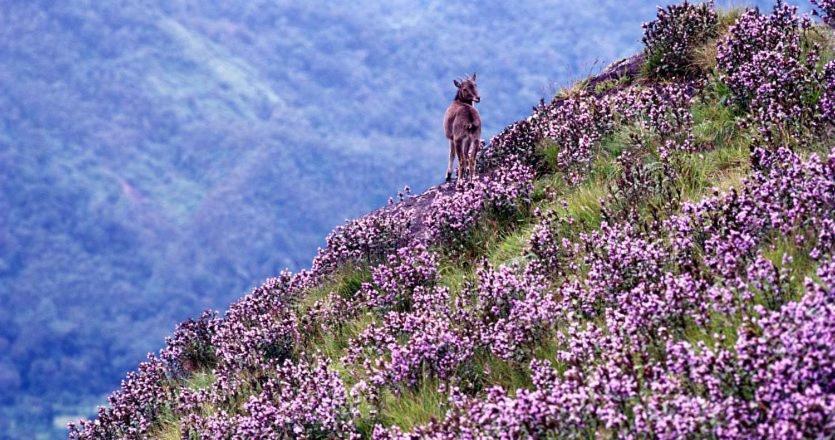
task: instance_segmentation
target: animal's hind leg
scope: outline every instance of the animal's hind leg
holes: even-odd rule
[[[464,168],[466,163],[466,159],[465,159],[463,150],[465,139],[459,139],[455,141],[454,140],[455,152],[458,159],[458,181],[463,182],[462,177],[463,179]]]
[[[455,144],[451,138],[449,141],[449,149],[450,147],[449,156],[448,167],[446,173],[446,181],[448,182],[451,180],[453,165],[456,153]]]
[[[476,138],[471,138],[468,150],[468,154],[469,178],[476,178],[476,158],[479,151],[480,147],[481,140]]]
[[[461,156],[460,165],[463,169],[463,174],[464,178],[469,178],[469,173],[470,169],[469,164],[469,152],[470,146],[468,137],[461,140],[462,149]]]

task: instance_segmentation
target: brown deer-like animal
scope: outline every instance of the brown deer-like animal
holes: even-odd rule
[[[446,136],[449,140],[450,152],[446,178],[448,182],[451,178],[454,159],[457,155],[459,164],[458,171],[458,180],[461,181],[465,172],[470,176],[475,176],[475,161],[481,142],[481,119],[478,111],[473,105],[481,100],[476,85],[476,73],[462,81],[454,80],[453,82],[457,89],[455,98],[446,111],[444,119],[444,128]]]

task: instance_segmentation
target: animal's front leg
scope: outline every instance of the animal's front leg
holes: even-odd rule
[[[448,166],[446,174],[446,182],[449,182],[451,179],[453,166],[455,155],[455,145],[452,139],[449,142],[449,149],[450,147]]]

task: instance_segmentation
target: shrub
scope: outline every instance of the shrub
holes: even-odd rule
[[[349,222],[338,227],[326,237],[326,245],[325,249],[320,249],[313,263],[313,271],[318,275],[322,275],[332,272],[344,263],[354,262],[365,264],[380,260],[390,253],[395,251],[404,244],[411,224],[411,219],[404,210],[390,208],[386,208]]]
[[[213,368],[216,364],[215,348],[212,344],[212,339],[216,332],[220,321],[216,312],[207,310],[196,320],[190,319],[178,325],[173,335],[166,339],[166,347],[162,351],[160,356],[167,364],[169,369],[177,374],[188,373],[198,370]]]
[[[671,5],[666,8],[659,8],[657,17],[654,21],[644,24],[644,34],[643,39],[646,61],[645,70],[649,77],[690,77],[700,74],[700,69],[693,61],[694,52],[697,47],[712,38],[716,38],[718,31],[718,18],[712,1],[697,5],[686,2],[678,5]]]
[[[310,363],[302,361],[295,363],[287,361],[277,368],[273,377],[266,381],[259,393],[251,397],[244,403],[242,413],[234,415],[223,412],[207,418],[193,417],[191,424],[185,438],[192,432],[202,438],[260,438],[267,439],[290,438],[351,438],[356,434],[352,419],[354,415],[350,407],[346,390],[338,374],[331,370],[327,361],[322,358]]]
[[[156,419],[166,405],[170,405],[174,400],[174,390],[170,382],[164,362],[150,354],[148,360],[140,364],[137,371],[128,373],[120,388],[108,397],[109,408],[99,407],[96,421],[81,420],[78,424],[70,423],[68,438],[73,439],[87,439],[91,440],[116,438],[137,439],[146,438]]]
[[[825,92],[821,99],[820,106],[821,113],[826,121],[827,121],[831,124],[835,124],[835,61],[831,61],[826,65],[824,73],[823,85]]]
[[[817,8],[814,13],[821,16],[824,22],[831,26],[835,26],[835,1],[831,0],[811,0],[812,4],[814,4]]]
[[[810,102],[819,93],[815,65],[818,59],[817,50],[813,47],[804,52],[801,35],[810,25],[810,21],[797,17],[797,9],[778,1],[771,15],[763,15],[756,9],[748,9],[729,30],[728,34],[719,44],[717,58],[721,74],[720,79],[729,86],[739,104],[750,112],[749,117],[767,142],[773,141],[775,135],[785,132],[796,133],[800,128],[815,125],[814,115],[816,111],[814,104]]]

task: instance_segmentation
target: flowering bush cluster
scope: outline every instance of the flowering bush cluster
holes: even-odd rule
[[[383,209],[347,223],[337,228],[326,237],[326,245],[325,249],[320,249],[313,263],[313,272],[319,274],[326,274],[332,271],[342,264],[350,262],[366,263],[378,260],[406,244],[411,224],[411,219],[405,211],[393,209]]]
[[[747,181],[741,192],[729,192],[686,207],[683,214],[669,220],[670,237],[648,235],[626,225],[603,226],[600,231],[584,235],[586,277],[559,287],[549,308],[552,324],[559,322],[555,359],[531,361],[534,390],[516,390],[515,396],[497,386],[474,398],[455,389],[450,396],[452,410],[444,420],[423,426],[410,433],[377,427],[375,438],[452,438],[464,432],[476,438],[559,437],[593,435],[601,430],[623,437],[803,438],[833,435],[833,339],[835,328],[835,264],[831,256],[835,248],[822,240],[835,213],[835,154],[824,160],[813,156],[806,162],[783,148],[763,158],[764,168]],[[806,296],[800,302],[789,302],[787,274],[755,251],[766,237],[777,232],[819,250],[821,284],[806,280]],[[725,322],[726,316],[743,316],[739,340],[734,344],[717,334],[715,347],[682,341],[679,334],[693,325],[708,329]],[[772,295],[785,295],[768,309],[752,306],[765,289],[773,289]]]
[[[580,252],[580,245],[568,239],[565,231],[570,231],[574,223],[573,218],[560,216],[554,211],[543,213],[537,210],[534,215],[539,219],[529,239],[527,248],[529,253],[536,257],[537,261],[542,265],[545,271],[555,277],[564,276],[571,272],[575,272],[579,269],[575,261]]]
[[[166,347],[161,351],[160,356],[168,365],[169,370],[186,374],[196,370],[213,368],[216,364],[216,356],[212,340],[217,331],[217,327],[220,321],[215,311],[205,311],[197,320],[189,319],[179,324],[172,335],[166,339]]]
[[[479,170],[495,169],[510,161],[517,161],[530,166],[536,165],[539,161],[536,152],[536,146],[542,138],[542,132],[535,128],[536,114],[525,120],[516,122],[505,128],[490,140],[489,147],[482,156]]]
[[[359,438],[352,421],[355,414],[349,403],[347,393],[339,376],[329,368],[328,361],[317,359],[310,363],[285,361],[263,385],[260,393],[252,396],[243,405],[243,413],[234,415],[223,412],[206,418],[193,417],[191,426],[187,427],[186,434],[193,432],[201,438],[223,439],[227,438],[278,439],[293,438],[308,439],[337,437],[344,438]]]
[[[466,313],[464,317],[467,329],[480,344],[501,359],[523,361],[530,353],[530,349],[550,331],[555,310],[555,303],[547,289],[547,284],[537,263],[532,263],[521,276],[515,274],[513,267],[503,267],[497,270],[484,266],[477,271],[478,287],[472,292],[463,292],[473,298],[472,303],[465,306]]]
[[[432,287],[438,278],[437,265],[437,258],[426,250],[425,246],[419,244],[412,248],[402,248],[395,254],[390,256],[386,263],[376,266],[372,272],[373,283],[365,283],[362,287],[363,298],[369,308],[384,310],[392,309],[402,311],[407,311],[411,309],[411,296],[419,287]]]
[[[612,97],[613,105],[624,122],[632,121],[655,136],[661,145],[659,155],[664,159],[675,151],[690,152],[694,151],[692,129],[693,121],[691,109],[695,92],[699,89],[700,84],[695,82],[682,84],[664,84],[646,88],[634,89],[628,89]]]
[[[749,110],[751,119],[765,139],[769,140],[781,131],[797,129],[799,125],[814,124],[815,108],[809,102],[819,84],[815,67],[818,60],[818,52],[815,47],[803,52],[802,35],[812,25],[808,19],[797,17],[797,8],[778,2],[770,15],[763,15],[756,9],[748,9],[729,30],[728,34],[718,45],[717,62],[722,74],[721,79],[731,90],[739,102]]]
[[[372,423],[374,438],[656,437],[661,438],[825,438],[835,436],[835,155],[803,157],[766,139],[767,148],[753,149],[751,174],[738,188],[678,207],[681,199],[663,186],[675,179],[675,158],[693,151],[691,104],[703,81],[614,89],[598,96],[586,93],[540,105],[533,116],[497,134],[481,160],[481,178],[431,193],[417,216],[410,198],[335,229],[314,261],[312,270],[272,278],[231,306],[223,318],[210,311],[179,326],[160,354],[130,373],[95,420],[70,425],[70,438],[145,438],[153,435],[162,412],[177,417],[185,438],[357,438]],[[623,123],[639,134],[617,160],[621,171],[612,198],[603,201],[603,222],[597,230],[580,227],[564,210],[538,212],[522,265],[480,266],[458,292],[440,285],[439,256],[491,214],[516,215],[528,204],[542,156],[536,152],[545,138],[557,144],[556,171],[575,184],[585,177],[602,139]],[[784,117],[810,127],[813,111],[832,119],[835,66],[826,66],[820,104],[805,101],[809,87],[815,87],[814,50],[801,50],[799,35],[807,24],[780,2],[771,16],[746,11],[719,46],[721,76],[766,135]],[[660,11],[658,20],[647,27],[647,45],[664,51],[664,75],[677,75],[695,43],[712,35],[713,7],[686,4]],[[449,399],[446,416],[408,432],[379,425],[386,401],[431,379]],[[331,293],[310,305],[303,296],[346,264],[368,267],[371,280]],[[511,390],[485,383],[490,374],[484,358],[530,372],[531,388]],[[660,216],[644,223],[622,214],[652,198],[673,200]],[[341,337],[338,369],[311,347],[327,332]],[[183,381],[200,369],[211,374],[211,384],[198,390],[184,386]],[[644,158],[657,155],[659,169],[646,168]],[[817,279],[798,279],[812,270],[816,265]],[[350,390],[337,371],[350,373]],[[678,39],[664,47],[663,35]],[[779,256],[775,242],[788,250]]]
[[[294,311],[289,306],[298,293],[311,285],[313,279],[311,273],[303,272],[293,275],[285,271],[277,278],[271,279],[231,306],[224,318],[219,320],[213,312],[206,312],[197,320],[187,321],[180,325],[161,352],[161,359],[150,355],[148,361],[141,364],[136,372],[129,373],[119,389],[108,398],[109,408],[100,407],[95,422],[82,421],[69,426],[70,437],[81,439],[120,438],[138,439],[147,437],[158,415],[165,409],[177,408],[179,413],[191,415],[187,420],[199,420],[192,412],[205,403],[224,405],[243,392],[242,388],[255,383],[261,385],[259,375],[291,356],[299,339]],[[198,393],[187,391],[176,392],[179,377],[199,368],[213,368],[218,377],[211,390]]]
[[[835,171],[833,157],[823,161],[814,155],[805,163],[795,154],[785,148],[772,153],[761,150],[756,152],[765,170],[754,173],[741,192],[733,191],[723,198],[715,197],[706,199],[696,205],[684,205],[684,215],[671,218],[666,226],[671,232],[674,253],[682,260],[692,260],[697,252],[707,268],[723,278],[732,278],[741,274],[760,243],[772,233],[795,237],[795,244],[809,247],[811,257],[816,258],[831,252],[833,243],[828,232],[833,220],[833,178]],[[797,234],[799,228],[811,230],[805,234]]]
[[[411,293],[412,308],[409,312],[392,311],[386,314],[380,324],[370,326],[351,343],[344,361],[350,365],[360,365],[369,377],[357,389],[373,402],[384,387],[398,393],[401,387],[415,387],[427,378],[435,377],[441,380],[461,384],[469,378],[464,373],[477,348],[482,347],[503,359],[519,361],[527,359],[533,347],[550,331],[555,303],[546,289],[547,284],[537,265],[533,263],[523,274],[517,275],[514,269],[507,267],[496,270],[486,267],[478,271],[478,286],[461,294],[453,304],[445,287],[420,286]]]
[[[831,124],[835,124],[835,61],[830,61],[826,66],[824,72],[823,86],[824,90],[824,94],[821,99],[820,107],[821,113],[826,121]]]
[[[513,214],[521,205],[526,204],[533,187],[534,174],[532,168],[517,161],[513,161],[494,171],[489,178],[468,182],[462,190],[437,196],[430,206],[425,222],[429,243],[446,242],[460,242],[466,240],[467,234],[485,213],[491,212],[501,215]]]
[[[344,361],[348,364],[361,365],[368,374],[368,382],[361,382],[360,388],[370,400],[375,401],[381,388],[388,387],[396,393],[402,386],[415,387],[424,379],[434,377],[444,380],[451,379],[459,369],[473,356],[473,341],[456,323],[460,321],[461,315],[450,308],[449,292],[445,287],[419,288],[412,297],[413,307],[410,312],[388,312],[380,324],[370,326],[351,343]]]
[[[831,26],[835,27],[835,1],[831,0],[811,0],[812,4],[813,4],[817,7],[816,14],[821,16],[824,22]]]
[[[279,278],[272,278],[231,306],[212,338],[212,345],[215,347],[218,359],[218,370],[226,374],[232,374],[242,371],[252,371],[274,362],[280,363],[292,357],[295,348],[301,338],[296,314],[291,306],[291,299],[302,288],[296,284],[300,277],[284,271]]]
[[[671,5],[665,8],[659,8],[656,20],[643,24],[644,31],[643,42],[645,47],[644,51],[647,62],[648,73],[654,77],[681,77],[692,76],[699,73],[699,68],[692,62],[693,52],[700,45],[717,36],[718,30],[718,18],[712,1],[699,4],[692,4],[687,1],[681,4]]]
[[[563,172],[571,183],[577,183],[584,177],[595,153],[595,147],[606,133],[610,132],[613,127],[611,107],[606,99],[600,100],[591,95],[584,94],[564,100],[557,100],[545,107],[533,117],[535,125],[542,135],[556,144],[559,148],[557,159],[557,171]]]
[[[156,418],[167,404],[174,400],[174,385],[169,379],[165,363],[150,354],[148,360],[140,364],[137,371],[128,373],[118,390],[108,397],[109,408],[100,407],[95,421],[82,420],[78,424],[69,423],[69,439],[107,439],[112,438],[139,439],[146,438]]]

